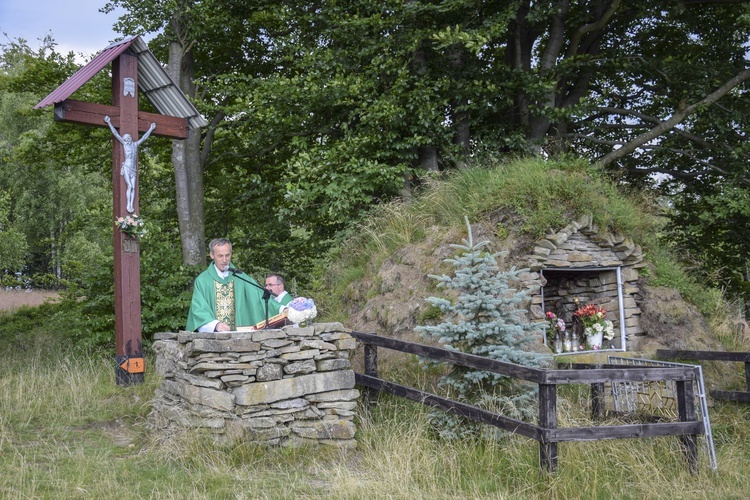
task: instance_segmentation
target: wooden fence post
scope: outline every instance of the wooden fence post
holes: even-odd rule
[[[556,472],[558,464],[558,443],[549,441],[549,430],[557,428],[556,403],[556,384],[539,384],[539,424],[542,429],[541,433],[539,457],[540,457],[540,467],[543,471],[552,472]]]
[[[591,386],[590,392],[592,411],[592,419],[598,421],[603,420],[605,415],[605,384],[603,383],[592,383]],[[597,364],[592,366],[597,369],[602,368],[602,364]]]
[[[693,380],[676,381],[677,400],[679,420],[682,422],[695,421],[696,417],[694,405],[695,397],[694,399]],[[680,439],[688,465],[693,473],[698,473],[697,434],[681,435]]]
[[[592,383],[591,388],[592,419],[598,421],[604,420],[605,415],[605,383]]]
[[[378,356],[377,347],[369,344],[364,344],[364,364],[365,374],[379,379],[378,368]],[[365,400],[368,405],[374,405],[377,401],[378,390],[366,386],[365,391]]]

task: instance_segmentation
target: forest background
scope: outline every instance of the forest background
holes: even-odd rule
[[[584,158],[625,190],[652,193],[666,221],[663,236],[703,284],[724,289],[728,297],[744,304],[750,295],[748,161],[750,7],[743,1],[669,0],[652,5],[617,1],[480,2],[471,0],[350,2],[202,0],[114,0],[102,9],[126,8],[115,28],[124,35],[150,34],[149,47],[211,124],[180,142],[153,137],[140,150],[140,207],[149,232],[140,245],[144,336],[183,328],[192,279],[206,265],[206,240],[223,235],[235,242],[235,262],[258,279],[268,270],[282,272],[298,293],[315,293],[336,250],[375,205],[399,197],[409,200],[429,179],[470,167],[486,155]],[[73,53],[59,54],[52,35],[35,48],[21,38],[0,45],[0,269],[4,286],[60,289],[68,328],[78,345],[100,345],[113,343],[111,136],[106,129],[53,123],[50,110],[33,110],[34,105],[80,68]],[[71,97],[108,104],[111,78],[103,71]]]

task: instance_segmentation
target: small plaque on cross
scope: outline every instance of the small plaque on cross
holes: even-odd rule
[[[138,253],[139,249],[138,241],[134,238],[128,237],[124,237],[122,240],[122,251],[128,253]]]

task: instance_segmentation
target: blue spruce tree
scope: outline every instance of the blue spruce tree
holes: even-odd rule
[[[438,287],[453,290],[458,294],[455,302],[444,298],[430,297],[426,300],[444,313],[446,321],[438,325],[416,327],[421,335],[436,338],[444,348],[531,367],[544,367],[551,363],[551,356],[523,349],[531,342],[538,342],[543,334],[543,325],[527,321],[525,305],[530,297],[526,291],[514,289],[511,284],[517,283],[519,274],[528,270],[512,268],[502,271],[497,261],[508,252],[490,253],[484,249],[489,242],[473,243],[472,231],[467,217],[468,239],[461,245],[450,245],[460,252],[453,258],[444,260],[455,268],[454,276],[429,276],[438,281]],[[536,386],[524,384],[505,376],[455,365],[448,375],[441,378],[440,385],[448,388],[453,398],[515,418],[530,420],[536,416]],[[477,435],[486,428],[448,414],[434,412],[433,420],[443,437],[453,438]]]

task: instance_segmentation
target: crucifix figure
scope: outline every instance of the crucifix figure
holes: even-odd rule
[[[126,195],[127,204],[126,208],[129,213],[135,212],[134,201],[135,189],[137,185],[137,149],[149,136],[156,127],[156,123],[151,123],[150,127],[142,137],[137,141],[133,142],[132,137],[127,133],[121,136],[112,124],[109,116],[105,115],[104,120],[108,125],[113,134],[123,146],[124,160],[121,166],[120,174],[123,176],[127,186]]]

